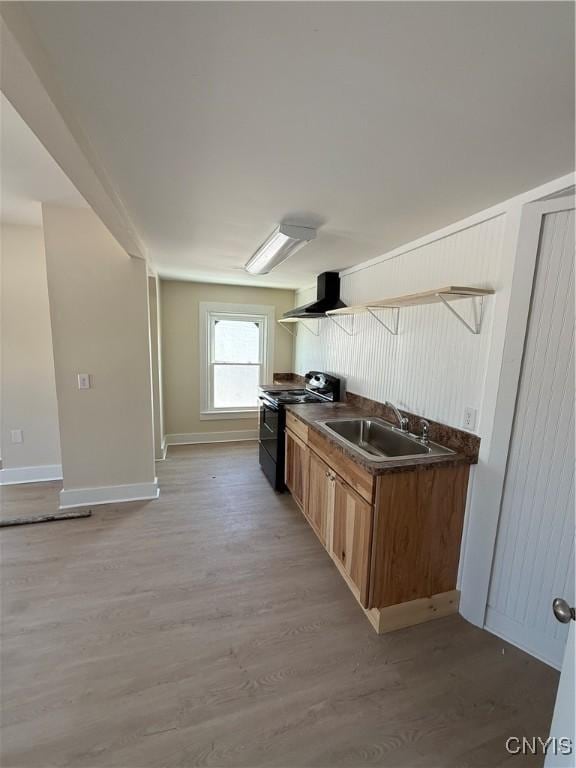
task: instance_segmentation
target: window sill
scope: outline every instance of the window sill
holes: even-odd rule
[[[255,419],[258,415],[259,409],[257,408],[247,410],[233,410],[235,409],[225,410],[203,411],[200,414],[200,420],[223,420],[246,419]]]

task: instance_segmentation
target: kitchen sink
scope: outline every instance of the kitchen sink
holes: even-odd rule
[[[339,440],[370,459],[383,461],[402,458],[414,458],[427,456],[453,454],[452,450],[431,442],[425,443],[416,436],[399,430],[384,420],[373,418],[357,419],[336,419],[318,422],[324,429]]]

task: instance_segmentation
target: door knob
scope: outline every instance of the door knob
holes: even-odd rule
[[[555,618],[562,623],[567,623],[571,620],[576,620],[576,612],[574,607],[570,607],[568,603],[563,598],[555,598],[552,605]]]

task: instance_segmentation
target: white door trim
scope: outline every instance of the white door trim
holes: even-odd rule
[[[564,656],[551,727],[550,736],[559,741],[546,754],[544,766],[548,768],[572,768],[574,764],[574,752],[576,748],[574,683],[575,675],[576,640],[576,631],[575,622],[571,620]],[[567,742],[571,742],[571,750]]]
[[[479,627],[485,625],[489,588],[508,457],[530,307],[543,216],[549,213],[558,212],[574,208],[574,196],[529,203],[508,213],[500,284],[502,288],[495,296],[494,328],[500,323],[503,331],[496,334],[490,350],[484,402],[482,412],[481,434],[491,435],[490,439],[482,439],[479,460],[474,476],[474,484],[470,505],[465,549],[462,558],[460,614]],[[507,258],[506,248],[514,250],[513,258]]]

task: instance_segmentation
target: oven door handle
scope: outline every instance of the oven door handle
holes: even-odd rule
[[[260,397],[261,405],[259,421],[260,433],[260,439],[270,439],[271,437],[276,438],[278,429],[277,425],[279,416],[278,415],[278,407],[266,399]],[[277,423],[272,427],[268,422],[267,414],[274,414],[273,421]]]
[[[264,427],[273,435],[275,434],[273,429],[272,428],[267,425],[269,424],[264,423]]]
[[[263,407],[269,409],[269,410],[278,411],[278,407],[274,404],[269,401],[268,399],[261,396],[258,397]]]

